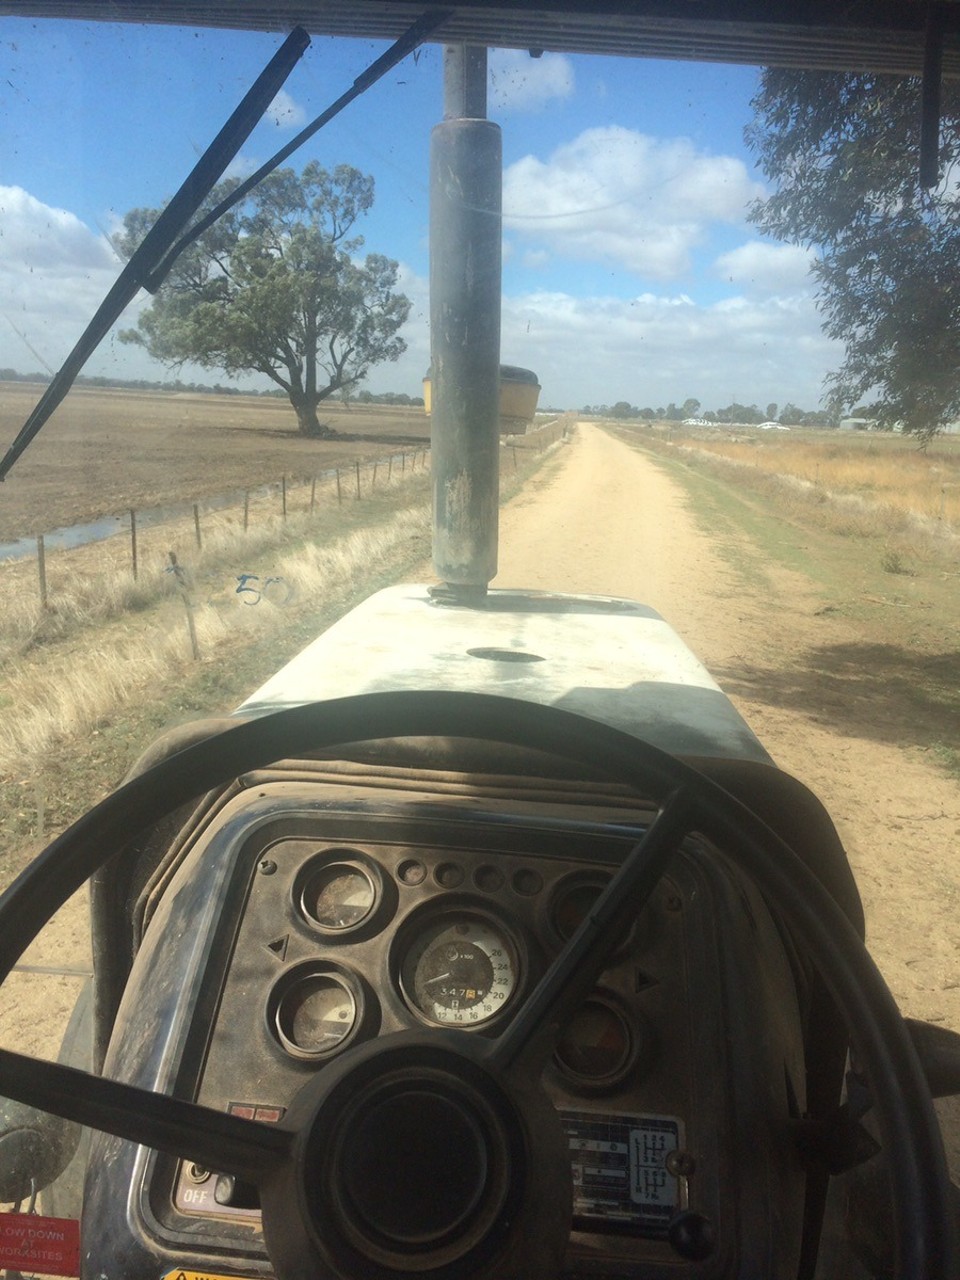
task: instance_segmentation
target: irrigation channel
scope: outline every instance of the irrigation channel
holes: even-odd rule
[[[52,530],[38,537],[27,537],[0,544],[0,562],[27,559],[45,552],[73,549],[109,539],[129,531],[134,546],[138,529],[152,528],[175,521],[236,508],[242,502],[246,512],[250,502],[279,496],[285,513],[287,493],[310,486],[314,492],[318,484],[336,482],[339,491],[346,493],[351,478],[355,476],[358,490],[362,471],[373,471],[375,481],[378,469],[383,469],[386,479],[391,479],[393,471],[415,470],[418,465],[426,466],[427,448],[410,453],[399,452],[371,461],[357,461],[349,466],[322,470],[309,481],[288,482],[287,477],[246,490],[238,490],[205,499],[198,503],[189,502],[136,510],[100,517],[92,521]]]

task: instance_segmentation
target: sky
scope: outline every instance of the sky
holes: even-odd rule
[[[759,77],[758,68],[672,62],[490,50],[489,114],[502,128],[504,171],[502,361],[535,370],[542,385],[541,404],[568,409],[623,400],[653,409],[695,397],[705,410],[732,403],[819,406],[824,376],[843,355],[821,332],[805,250],[761,237],[747,219],[748,206],[767,190],[742,137]],[[158,207],[172,195],[281,42],[276,34],[0,18],[0,368],[57,370],[121,268],[109,239],[131,207]],[[368,389],[416,394],[429,361],[428,210],[430,130],[442,117],[442,53],[434,44],[399,65],[304,147],[290,163],[351,164],[376,178],[376,203],[360,227],[366,248],[399,261],[401,286],[413,303],[403,358],[370,371]],[[230,170],[249,174],[335,99],[386,45],[317,36]],[[172,377],[139,348],[120,343],[114,330],[84,372],[117,377]],[[149,298],[140,294],[115,328],[130,329]],[[187,368],[179,376],[209,383],[227,381],[222,374]],[[241,375],[241,386],[264,385]]]

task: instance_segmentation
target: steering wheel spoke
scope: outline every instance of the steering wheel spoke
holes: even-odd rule
[[[256,1122],[46,1060],[35,1059],[0,1048],[0,1065],[4,1096],[30,1104],[41,1096],[45,1108],[68,1120],[255,1183],[288,1157],[294,1135],[281,1125]]]
[[[488,1059],[501,1070],[528,1070],[537,1075],[554,1049],[561,1027],[589,995],[627,928],[648,900],[695,819],[695,800],[689,788],[682,785],[668,797],[652,822],[585,916],[583,921],[502,1034],[492,1043]]]

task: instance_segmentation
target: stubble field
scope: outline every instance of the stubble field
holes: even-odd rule
[[[135,509],[195,501],[282,480],[308,480],[324,470],[364,458],[374,459],[393,450],[422,448],[429,444],[429,421],[422,408],[321,406],[320,416],[336,433],[331,439],[309,440],[297,435],[295,413],[285,400],[268,397],[79,389],[73,390],[19,460],[0,489],[0,543]],[[32,384],[0,383],[0,448],[11,443],[44,389]]]

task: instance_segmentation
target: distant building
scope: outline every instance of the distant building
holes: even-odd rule
[[[868,430],[875,429],[877,425],[876,420],[865,418],[857,418],[852,417],[840,419],[839,428],[843,430]]]

